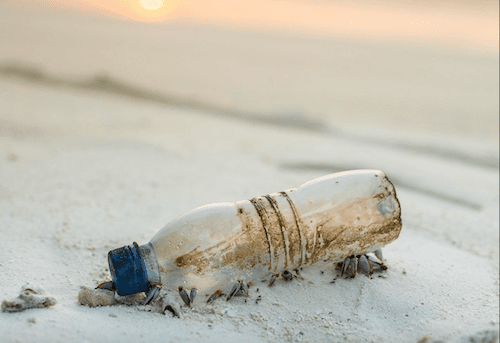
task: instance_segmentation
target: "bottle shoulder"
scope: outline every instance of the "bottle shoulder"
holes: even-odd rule
[[[218,203],[201,206],[175,218],[166,224],[150,241],[158,253],[158,257],[169,258],[176,256],[195,249],[202,250],[224,240],[230,235],[241,230],[241,223],[237,215],[237,210],[234,203]]]
[[[200,230],[207,231],[212,226],[219,226],[225,222],[233,222],[236,215],[236,203],[223,202],[225,203],[217,203],[201,206],[176,217],[166,224],[164,227],[152,240],[153,241],[162,235],[162,231],[174,231],[178,230],[187,232],[195,230]]]

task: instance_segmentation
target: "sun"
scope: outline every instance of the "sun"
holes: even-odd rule
[[[140,0],[139,3],[141,7],[147,10],[152,11],[160,9],[164,4],[163,0]]]
[[[134,20],[146,22],[161,22],[176,16],[175,11],[182,1],[183,0],[128,0],[121,3],[126,6],[128,11],[127,16],[128,17]],[[117,0],[109,0],[113,2]]]

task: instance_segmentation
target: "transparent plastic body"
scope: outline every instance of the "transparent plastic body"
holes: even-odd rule
[[[400,207],[394,187],[383,172],[374,170],[361,170],[328,175],[311,181],[297,188],[237,202],[213,204],[200,207],[174,219],[153,237],[150,243],[156,252],[163,287],[173,290],[180,286],[187,288],[195,287],[203,294],[210,294],[219,289],[227,291],[239,280],[256,281],[287,270],[291,271],[305,265],[341,262],[346,257],[375,251],[397,238],[401,230]]]

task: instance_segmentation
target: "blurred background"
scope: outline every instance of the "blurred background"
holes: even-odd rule
[[[58,84],[66,87],[96,89],[147,101],[201,109],[214,114],[310,129],[350,128],[371,135],[377,134],[375,127],[408,131],[415,134],[444,135],[496,140],[498,136],[498,65],[499,33],[498,0],[475,1],[443,0],[427,2],[406,0],[398,1],[259,0],[248,2],[239,1],[129,0],[125,1],[97,0],[0,0],[0,77],[30,78],[30,82]]]

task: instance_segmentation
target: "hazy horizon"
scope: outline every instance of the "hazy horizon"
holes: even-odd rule
[[[186,24],[220,26],[225,28],[248,29],[269,32],[285,32],[295,34],[317,35],[323,37],[342,37],[367,39],[377,41],[393,41],[436,46],[441,48],[479,52],[498,55],[499,45],[499,1],[483,1],[479,3],[472,3],[464,1],[440,1],[423,4],[412,1],[383,1],[375,3],[361,0],[338,3],[325,0],[308,1],[284,0],[274,1],[256,0],[250,3],[241,3],[228,0],[220,0],[208,3],[200,0],[185,1],[137,0],[117,3],[111,0],[64,0],[54,1],[40,0],[34,3],[29,0],[3,0],[0,4],[24,8],[40,8],[102,16],[129,21],[165,24],[180,23]]]

